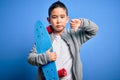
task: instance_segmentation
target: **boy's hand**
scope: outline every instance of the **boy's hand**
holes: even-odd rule
[[[57,57],[57,56],[56,52],[50,52],[51,48],[47,51],[47,52],[49,56],[50,60],[51,61],[55,61]]]
[[[76,33],[76,30],[80,27],[81,23],[81,20],[79,19],[72,19],[70,23],[70,27],[75,30]]]

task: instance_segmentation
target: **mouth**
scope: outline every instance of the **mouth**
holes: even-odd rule
[[[58,25],[55,27],[60,28],[62,27],[62,25]]]

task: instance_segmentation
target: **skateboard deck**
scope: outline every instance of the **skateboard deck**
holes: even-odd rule
[[[35,37],[36,47],[37,53],[41,54],[45,52],[50,48],[52,47],[52,43],[49,35],[46,29],[46,28],[41,21],[38,20],[35,25],[34,29],[34,33]],[[56,67],[55,62],[51,62],[43,66],[42,67],[43,72],[46,80],[59,80],[57,71]]]

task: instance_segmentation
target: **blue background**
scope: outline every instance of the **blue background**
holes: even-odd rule
[[[46,17],[48,16],[47,12],[48,8],[55,0],[0,0],[0,80],[36,80],[37,72],[37,67],[28,64],[27,59],[29,52],[33,46],[34,42],[34,34],[33,32],[35,23],[37,20],[41,20],[47,27],[48,23]],[[68,8],[69,12],[69,15],[71,19],[76,18],[87,18],[93,21],[99,26],[99,30],[96,36],[95,37],[84,44],[81,49],[81,57],[83,64],[83,80],[120,80],[120,50],[120,38],[119,33],[120,25],[119,27],[120,21],[120,1],[118,0],[60,0],[65,3]]]

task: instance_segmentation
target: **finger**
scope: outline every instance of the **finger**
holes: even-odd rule
[[[70,22],[70,26],[74,26],[75,24],[76,23]]]
[[[77,23],[81,22],[80,21],[79,19],[73,19],[72,22]]]
[[[74,24],[75,22],[75,20],[72,20],[69,22]]]
[[[52,47],[51,47],[46,51],[49,52],[52,50]]]
[[[75,22],[70,22],[70,24],[75,24]]]
[[[76,28],[76,25],[74,24],[70,24],[71,29],[72,28]]]
[[[56,52],[54,52],[54,56],[57,56]]]
[[[54,59],[55,61],[57,58],[57,56],[55,56]]]

